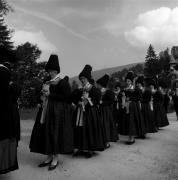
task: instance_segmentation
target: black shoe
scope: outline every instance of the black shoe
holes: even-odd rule
[[[135,143],[135,139],[132,141],[127,141],[126,143],[127,145],[131,145]]]
[[[92,152],[85,152],[85,154],[84,154],[86,158],[91,158],[93,154]]]
[[[110,144],[109,143],[105,145],[107,146],[105,147],[106,149],[110,148]]]
[[[48,169],[50,171],[54,170],[54,168],[55,170],[58,165],[58,161],[55,165],[51,164],[50,165]]]
[[[74,152],[72,156],[75,157],[82,155],[83,152],[80,150],[76,150],[78,151]]]
[[[144,135],[139,135],[141,136],[137,136],[134,138],[139,139],[146,139],[146,136]]]
[[[45,167],[51,164],[52,160],[48,162],[42,162],[42,163],[37,166],[39,167]]]

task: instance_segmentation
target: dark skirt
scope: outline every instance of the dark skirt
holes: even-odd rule
[[[167,114],[163,105],[164,104],[159,103],[155,103],[153,104],[154,106],[154,116],[156,127],[164,127],[169,125],[169,120],[168,122]]]
[[[146,131],[144,121],[141,112],[141,108],[139,102],[132,101],[134,102],[130,102],[129,107],[129,113],[127,114],[125,110],[123,117],[120,122],[119,126],[121,125],[119,134],[120,133],[121,135],[138,136],[142,136],[146,134]]]
[[[40,107],[37,113],[36,119],[35,123],[33,127],[31,136],[30,143],[29,147],[31,152],[39,153],[41,154],[45,154],[45,128],[44,124],[41,124],[40,122],[42,111],[42,107]]]
[[[44,151],[46,155],[54,154],[72,153],[74,148],[73,139],[73,135],[72,116],[72,109],[71,105],[65,102],[61,102],[50,99],[49,99],[48,103],[47,108],[44,127],[45,128],[44,132],[45,134],[44,139],[45,137],[45,146]]]
[[[16,140],[14,137],[13,139],[9,139],[1,140],[0,143],[0,174],[4,174],[18,169],[17,154],[17,145]]]
[[[153,133],[157,132],[156,127],[154,120],[154,112],[155,111],[151,110],[149,103],[145,102],[144,104],[144,101],[141,105],[141,109],[145,125],[146,131],[148,133]]]
[[[17,103],[13,103],[12,108],[13,120],[15,123],[16,128],[15,129],[15,135],[18,143],[19,140],[20,142],[20,136],[21,138],[20,132],[21,134],[20,121],[20,116],[19,112],[18,105]]]
[[[105,142],[105,137],[104,130],[100,115],[98,108],[95,106],[93,107],[87,107],[83,113],[83,125],[79,126],[80,125],[76,125],[77,115],[78,109],[77,107],[74,115],[75,123],[75,144],[75,148],[80,150],[99,151],[100,151],[104,150],[106,141]]]
[[[104,127],[105,136],[106,138],[106,142],[116,142],[118,139],[117,128],[115,120],[114,122],[113,110],[111,106],[102,106],[101,104],[100,109],[100,111]]]
[[[121,135],[128,135],[129,133],[129,128],[128,130],[129,122],[130,114],[128,113],[127,115],[126,110],[127,109],[123,108],[120,110],[119,118],[118,127],[118,133]]]

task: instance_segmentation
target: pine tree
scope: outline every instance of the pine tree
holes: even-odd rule
[[[150,43],[149,49],[148,47],[147,54],[145,60],[144,75],[147,76],[153,77],[157,77],[158,73],[159,75],[160,69],[158,65],[158,58],[156,54],[152,45]]]
[[[8,4],[6,0],[0,0],[0,15],[6,15],[9,11],[13,11],[13,10],[9,4]]]
[[[4,18],[2,17],[0,17],[0,44],[4,46],[9,50],[13,49],[13,42],[11,40],[11,35],[12,31],[8,29],[7,25],[5,25],[4,20]]]
[[[165,50],[160,52],[159,57],[159,67],[162,73],[165,72],[167,72],[169,69],[169,64],[170,60],[169,49],[168,48]]]
[[[0,0],[0,62],[7,61],[11,61],[15,59],[14,57],[15,53],[13,51],[13,42],[11,40],[11,34],[12,32],[5,23],[4,18],[5,15],[10,11],[11,11],[11,7],[9,6],[5,0]]]

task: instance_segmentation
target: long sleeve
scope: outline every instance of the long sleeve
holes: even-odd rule
[[[99,103],[101,99],[101,94],[100,90],[99,90],[95,87],[93,86],[90,91],[89,93],[89,97],[90,97],[93,104],[95,105],[99,104]]]
[[[51,84],[50,87],[50,91],[49,98],[54,99],[52,100],[64,101],[68,101],[71,95],[71,88],[69,84],[69,83],[62,79],[62,81],[61,79],[57,85],[55,85]]]
[[[80,89],[76,89],[71,93],[70,100],[70,101],[76,105],[77,105],[80,100],[81,100],[82,92]]]

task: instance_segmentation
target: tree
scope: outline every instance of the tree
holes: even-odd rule
[[[11,35],[12,31],[8,29],[7,25],[4,23],[4,19],[1,15],[0,17],[0,42],[1,46],[5,46],[8,50],[12,50],[13,48],[13,42],[11,40]]]
[[[16,54],[18,61],[18,62],[13,65],[13,67],[14,73],[18,74],[20,79],[22,80],[18,79],[22,82],[20,83],[23,83],[23,81],[32,79],[37,76],[40,70],[41,69],[38,69],[40,64],[37,63],[37,58],[38,60],[41,54],[41,50],[40,50],[37,45],[34,45],[28,42],[25,43],[16,47],[15,52],[16,50]],[[44,65],[43,66],[44,68]]]
[[[159,57],[158,65],[162,73],[163,72],[167,72],[169,69],[169,64],[170,60],[169,49],[168,48],[165,50],[160,52]]]
[[[0,0],[0,62],[7,61],[12,61],[14,60],[13,56],[16,54],[13,52],[14,45],[13,47],[13,42],[11,40],[11,36],[12,30],[8,29],[7,25],[5,24],[4,17],[8,12],[12,10],[12,9],[7,3],[5,0]]]
[[[129,71],[133,71],[135,74],[140,75],[138,74],[143,74],[144,71],[143,64],[136,64],[136,65],[130,68],[129,67]]]
[[[12,65],[12,73],[13,81],[17,82],[22,88],[22,93],[20,99],[21,107],[24,107],[29,108],[34,107],[37,103],[37,99],[38,99],[37,95],[40,93],[37,90],[41,89],[38,87],[40,86],[43,79],[43,75],[45,75],[44,69],[45,67],[45,62],[40,63],[36,63],[39,58],[41,54],[41,50],[39,49],[37,45],[34,45],[28,42],[24,43],[24,44],[17,46],[15,50],[18,61]]]
[[[0,0],[0,15],[6,15],[9,11],[13,11],[12,7],[8,4],[6,0]]]
[[[152,45],[150,43],[149,49],[148,47],[146,58],[145,60],[144,73],[145,76],[155,77],[160,73],[160,69],[158,65],[158,58],[156,54]]]

